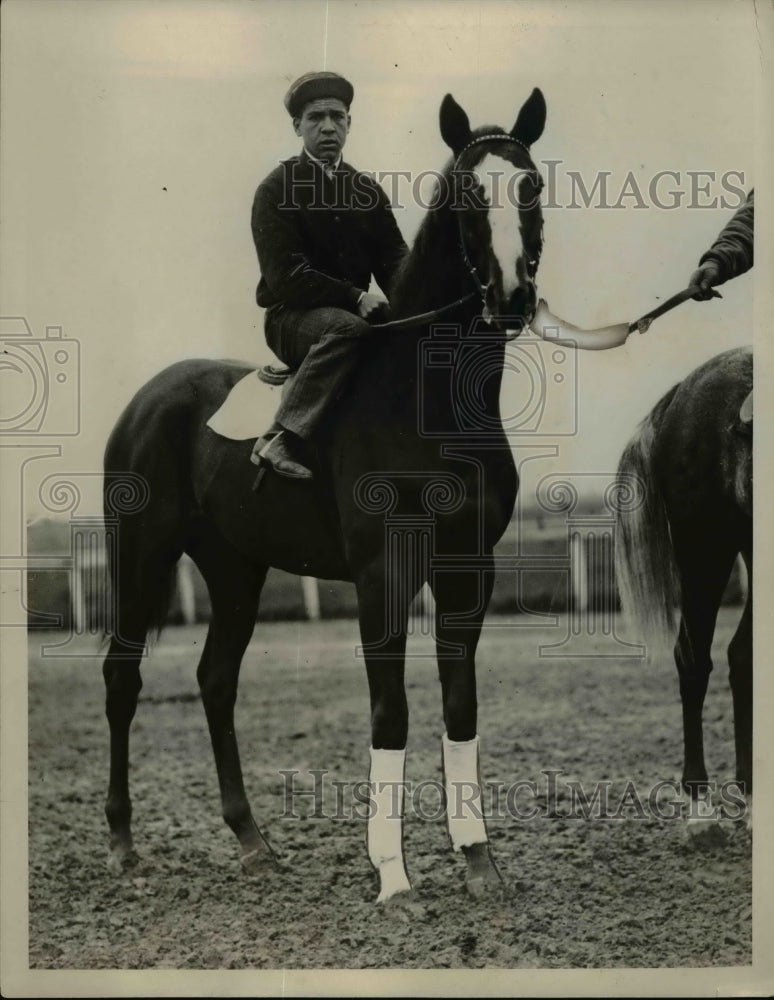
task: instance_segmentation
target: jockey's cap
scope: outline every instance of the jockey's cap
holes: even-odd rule
[[[342,101],[348,110],[354,95],[354,89],[350,82],[337,73],[326,71],[319,71],[306,73],[297,79],[289,88],[284,98],[284,106],[292,117],[299,117],[302,113],[304,105],[313,100],[324,98],[336,98]]]

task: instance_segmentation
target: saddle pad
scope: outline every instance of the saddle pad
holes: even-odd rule
[[[257,370],[253,371],[238,381],[231,390],[222,405],[207,422],[207,426],[219,435],[234,440],[244,440],[257,438],[267,431],[279,406],[281,398],[281,386],[270,385],[260,380]]]

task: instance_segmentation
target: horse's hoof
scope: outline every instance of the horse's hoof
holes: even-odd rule
[[[112,848],[108,857],[107,866],[109,871],[114,874],[119,875],[137,866],[140,860],[139,856],[133,848],[119,847]]]
[[[482,873],[468,874],[465,881],[467,892],[473,899],[482,900],[502,901],[509,897],[509,891],[497,868],[493,865],[489,871]]]
[[[380,911],[388,915],[393,915],[402,920],[407,921],[411,919],[422,920],[425,916],[425,907],[419,900],[416,890],[414,888],[398,892],[385,899],[377,899],[377,905]]]
[[[507,891],[504,881],[494,861],[488,844],[478,844],[463,848],[467,864],[467,872],[465,882],[468,893],[472,898],[479,899],[489,898],[498,900],[506,897]]]
[[[378,869],[380,889],[377,899],[377,903],[384,903],[400,895],[408,895],[413,891],[405,867],[403,857],[394,857],[388,859],[380,864]]]
[[[696,851],[707,851],[724,846],[728,840],[728,833],[715,819],[702,819],[694,818],[686,820],[685,827],[685,833],[688,844]]]
[[[467,878],[465,883],[468,894],[475,899],[489,899],[497,901],[502,901],[508,896],[507,887],[498,873],[494,876],[486,877],[481,875],[471,876]]]
[[[243,873],[249,877],[254,877],[268,874],[280,870],[280,864],[274,852],[267,845],[262,845],[256,848],[246,851],[242,854],[240,860]]]

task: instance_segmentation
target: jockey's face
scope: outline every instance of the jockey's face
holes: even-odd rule
[[[293,123],[296,134],[303,139],[304,146],[311,155],[328,163],[335,163],[345,143],[351,120],[345,104],[341,100],[334,98],[322,98],[309,102],[304,106],[301,116],[293,119]]]

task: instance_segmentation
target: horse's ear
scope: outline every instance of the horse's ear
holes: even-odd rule
[[[446,94],[440,108],[440,128],[442,137],[447,145],[451,148],[456,156],[470,140],[472,135],[469,120],[466,113],[450,94]]]
[[[540,138],[544,129],[546,117],[546,105],[544,97],[540,89],[536,87],[522,107],[510,134],[528,147]]]

